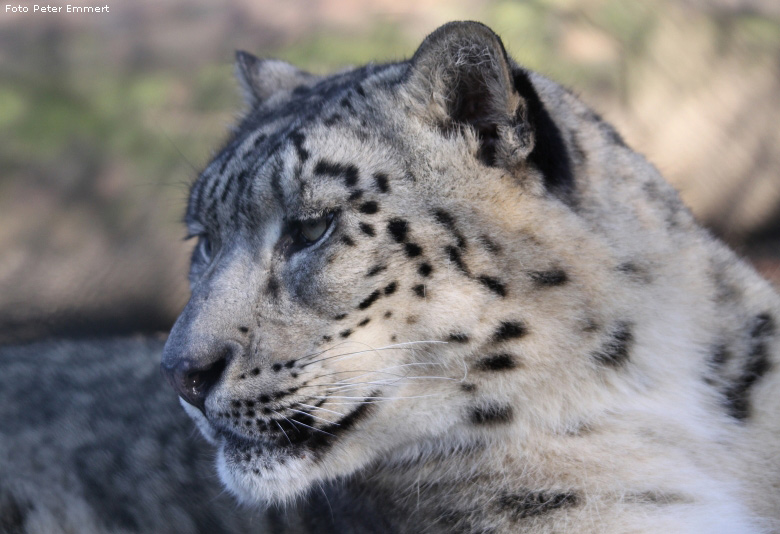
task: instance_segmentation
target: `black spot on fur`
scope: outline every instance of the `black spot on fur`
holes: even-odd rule
[[[346,186],[351,188],[357,184],[359,173],[357,167],[351,164],[341,164],[329,162],[325,160],[319,160],[315,166],[314,173],[320,175],[337,178],[342,178]]]
[[[239,326],[238,329],[241,333],[247,333],[249,329],[245,326]]]
[[[339,335],[340,337],[345,339],[347,338],[353,333],[351,329],[347,329],[345,330],[340,332]]]
[[[471,422],[478,425],[501,424],[507,424],[511,422],[514,416],[512,407],[508,405],[494,403],[483,406],[476,407],[471,410],[470,418]]]
[[[475,368],[482,371],[501,371],[513,369],[517,367],[517,364],[513,355],[505,353],[501,353],[488,356],[478,360],[476,363]]]
[[[568,276],[563,270],[555,269],[556,270],[544,271],[532,271],[527,273],[537,286],[543,287],[547,287],[564,285],[568,280]]]
[[[507,293],[505,286],[502,282],[495,278],[483,275],[478,278],[480,282],[493,292],[502,297],[505,297]]]
[[[342,313],[340,314],[336,314],[338,315],[334,316],[334,320],[341,320],[345,319],[348,315],[347,313]]]
[[[359,322],[357,326],[360,327],[367,325],[370,321],[370,318],[366,318]]]
[[[484,247],[487,251],[493,254],[497,254],[501,252],[501,247],[492,240],[486,235],[480,236],[479,241]]]
[[[768,344],[769,338],[774,335],[776,326],[773,317],[768,313],[762,313],[755,317],[750,333],[751,341],[751,348],[740,375],[730,386],[725,393],[727,408],[731,416],[739,420],[747,419],[750,415],[750,404],[749,393],[754,384],[771,369]]]
[[[390,319],[388,318],[392,317],[392,311],[386,311],[383,316],[386,319]]]
[[[468,276],[471,274],[461,258],[460,251],[458,248],[451,246],[446,246],[445,249],[449,259],[458,269]]]
[[[279,372],[282,368],[282,364],[277,362],[272,365],[272,370],[275,372]]]
[[[373,201],[369,201],[362,204],[359,209],[362,213],[367,214],[376,214],[379,210],[377,202]]]
[[[359,225],[360,228],[363,233],[371,237],[375,236],[375,231],[372,225],[362,222],[360,222]]]
[[[266,294],[271,296],[274,299],[278,298],[280,290],[279,282],[275,276],[271,276],[268,280],[266,287]]]
[[[324,119],[323,124],[327,127],[331,127],[336,124],[338,123],[342,120],[342,116],[340,114],[336,113]]]
[[[343,243],[348,246],[352,247],[356,245],[354,241],[350,236],[346,234],[342,236],[341,241]]]
[[[616,268],[617,271],[631,278],[636,281],[646,283],[650,283],[652,279],[647,269],[642,268],[632,262],[625,262],[620,264]]]
[[[692,497],[688,497],[682,494],[672,493],[666,493],[658,491],[645,491],[641,492],[633,492],[622,495],[622,502],[642,504],[662,505],[685,504],[689,504],[695,501]]]
[[[422,248],[418,244],[414,243],[405,243],[404,247],[406,255],[411,258],[412,257],[416,257],[422,255]]]
[[[387,268],[385,265],[375,265],[370,269],[366,275],[368,277],[372,277],[383,271]]]
[[[604,344],[593,356],[598,363],[616,368],[621,366],[630,360],[630,349],[634,339],[631,329],[631,324],[626,322],[620,322],[615,327],[609,337]]]
[[[384,294],[387,295],[392,295],[396,290],[398,285],[396,281],[393,281],[384,288]]]
[[[260,369],[256,367],[251,370],[251,374],[254,376],[256,376],[260,374]]]
[[[583,324],[582,331],[589,333],[593,333],[599,331],[601,327],[599,323],[593,318],[586,318]]]
[[[448,340],[452,342],[459,343],[468,343],[469,341],[469,337],[467,334],[463,333],[453,333],[449,335]]]
[[[332,341],[332,337],[328,335],[324,335],[322,338],[322,339],[324,342],[328,342]]]
[[[635,274],[641,271],[635,263],[631,262],[625,262],[620,264],[616,267],[616,271],[628,274]]]
[[[365,299],[360,303],[358,307],[360,310],[364,310],[371,306],[380,296],[380,290],[375,290]]]
[[[363,197],[363,191],[359,189],[357,189],[352,192],[348,197],[348,201],[350,202],[358,200]]]
[[[477,389],[475,384],[464,382],[460,384],[460,388],[465,392],[473,392]]]
[[[466,249],[466,241],[463,235],[458,230],[455,224],[454,217],[446,211],[442,209],[437,209],[434,213],[434,217],[438,223],[447,228],[456,239],[457,248]]]
[[[454,220],[449,213],[442,209],[438,209],[434,211],[434,216],[439,223],[450,228],[454,227]]]
[[[576,494],[570,492],[562,493],[546,492],[542,491],[538,492],[533,492],[529,491],[527,492],[501,495],[497,501],[497,506],[502,510],[509,514],[513,521],[517,521],[528,518],[535,517],[547,514],[559,509],[575,506],[579,503]]]
[[[425,287],[424,285],[420,284],[416,285],[412,288],[412,289],[416,296],[421,297],[419,298],[424,298],[426,294]]]
[[[385,173],[374,173],[374,180],[378,190],[383,193],[387,193],[390,192],[388,177]]]
[[[527,329],[523,323],[514,321],[509,321],[507,322],[502,322],[494,334],[493,338],[494,342],[500,342],[523,337],[527,334]]]
[[[408,232],[408,224],[405,220],[401,219],[393,219],[388,222],[387,227],[388,231],[395,241],[399,243],[403,243],[406,240]]]
[[[355,112],[354,108],[352,104],[347,97],[345,97],[340,101],[340,105],[344,108],[351,113]]]
[[[303,146],[305,140],[305,136],[300,132],[296,131],[292,133],[291,132],[290,137],[294,145],[299,158],[301,162],[305,162],[309,158],[309,153]]]
[[[419,266],[418,271],[418,272],[421,276],[425,277],[429,277],[433,270],[433,269],[431,265],[427,263],[423,263]]]
[[[226,156],[221,165],[220,166],[218,173],[220,176],[224,175],[227,166],[232,159],[232,153],[230,156]],[[206,195],[208,196],[206,197],[210,197],[210,193]],[[218,183],[215,180],[214,184]]]
[[[268,138],[265,134],[259,134],[255,139],[253,143],[253,149],[256,150],[259,146],[261,144]]]

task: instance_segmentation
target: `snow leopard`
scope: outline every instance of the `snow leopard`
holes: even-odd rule
[[[185,218],[188,234],[196,240],[190,272],[191,297],[170,333],[162,356],[161,370],[204,436],[218,448],[216,468],[226,489],[246,504],[287,506],[290,531],[307,499],[328,485],[351,493],[355,510],[367,503],[380,514],[368,532],[443,533],[751,533],[780,532],[780,418],[778,376],[780,299],[769,283],[697,223],[676,192],[644,157],[629,147],[617,131],[569,90],[513,61],[495,32],[477,22],[452,22],[429,34],[409,60],[356,67],[328,76],[314,75],[283,61],[237,52],[236,70],[247,104],[229,139],[191,186]]]

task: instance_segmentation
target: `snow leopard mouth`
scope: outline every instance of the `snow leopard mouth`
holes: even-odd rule
[[[368,397],[352,406],[350,410],[342,413],[334,420],[330,421],[312,414],[317,405],[313,405],[311,411],[276,409],[271,417],[257,417],[252,409],[248,411],[254,418],[242,418],[239,412],[217,414],[217,421],[209,421],[215,437],[224,444],[225,452],[242,458],[262,456],[267,457],[301,456],[309,452],[319,455],[348,433],[355,424],[369,416],[375,406],[370,400],[379,397],[380,392],[372,392]],[[226,416],[233,415],[229,420]]]
[[[309,427],[299,427],[297,434],[293,429],[298,426],[288,418],[265,419],[266,431],[225,428],[218,428],[211,424],[215,444],[218,445],[217,468],[221,479],[228,489],[241,500],[248,502],[281,503],[307,491],[313,481],[322,480],[333,476],[333,464],[326,459],[332,454],[340,455],[341,450],[335,450],[339,443],[348,437],[355,425],[372,416],[376,406],[367,399],[355,403],[335,421],[315,423]],[[277,432],[268,431],[271,426],[276,427]],[[286,421],[289,426],[285,427],[281,421]]]

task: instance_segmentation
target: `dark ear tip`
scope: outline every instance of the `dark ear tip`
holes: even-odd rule
[[[489,26],[477,21],[454,21],[445,24],[436,29],[428,36],[426,40],[438,40],[439,38],[453,36],[453,35],[474,37],[475,36],[482,36],[490,38],[498,38],[498,36]]]
[[[413,61],[423,55],[431,48],[437,48],[442,44],[454,39],[475,40],[495,43],[503,52],[504,56],[506,56],[501,39],[491,28],[481,22],[473,21],[452,21],[441,26],[429,34],[424,40],[413,57]]]
[[[235,50],[235,61],[239,64],[245,67],[249,67],[259,61],[257,57],[250,53],[243,50]]]

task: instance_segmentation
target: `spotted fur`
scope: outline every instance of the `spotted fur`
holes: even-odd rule
[[[514,63],[493,31],[477,23],[450,23],[431,34],[409,61],[364,66],[326,77],[312,76],[286,64],[240,54],[237,69],[249,106],[228,142],[193,184],[186,215],[189,232],[201,238],[191,268],[192,297],[168,338],[162,369],[206,437],[219,446],[218,471],[226,487],[244,501],[288,504],[325,482],[341,480],[361,498],[382,504],[389,532],[735,532],[780,532],[780,404],[777,400],[780,301],[770,285],[696,224],[671,187],[599,117],[566,89]],[[306,225],[323,232],[306,241],[297,231]]]

